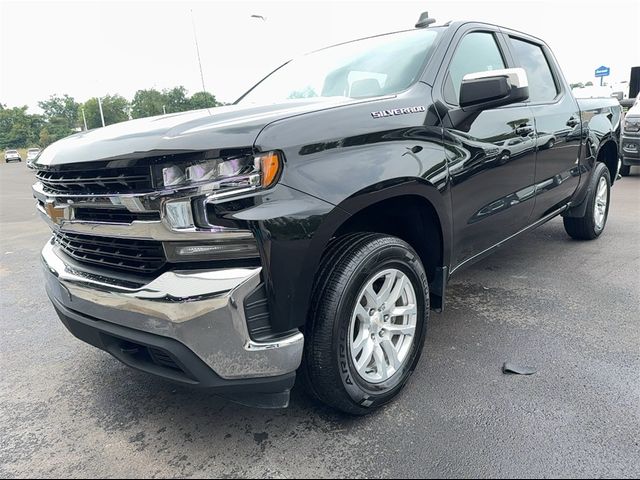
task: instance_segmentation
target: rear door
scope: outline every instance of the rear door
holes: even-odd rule
[[[451,194],[453,225],[453,269],[461,265],[528,225],[533,207],[533,188],[535,173],[535,131],[533,113],[527,104],[520,104],[485,110],[464,125],[453,125],[445,120],[445,144],[451,181]],[[455,36],[434,86],[434,100],[442,102],[450,111],[459,109],[458,102],[461,83],[465,74],[509,68],[512,64],[503,36],[486,26],[462,27]]]
[[[578,161],[580,150],[581,136],[578,130],[581,128],[580,113],[576,100],[568,89],[550,50],[544,45],[531,38],[518,34],[508,33],[507,38],[509,47],[516,65],[525,69],[528,77],[530,97],[528,103],[534,115],[536,128],[536,146],[535,205],[532,217],[532,223],[565,205],[570,200],[578,185],[580,179]]]

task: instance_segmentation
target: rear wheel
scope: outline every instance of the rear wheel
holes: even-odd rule
[[[588,197],[585,201],[587,202],[585,213],[582,217],[563,217],[565,230],[572,238],[580,240],[591,240],[599,237],[604,230],[608,217],[611,181],[608,168],[603,163],[597,163],[590,180]]]
[[[326,404],[350,414],[363,415],[388,402],[399,393],[411,374],[420,356],[424,340],[429,308],[429,294],[426,274],[417,254],[407,243],[397,238],[378,234],[356,234],[336,239],[326,254],[315,287],[311,320],[306,333],[305,356],[303,364],[303,375],[312,394]]]

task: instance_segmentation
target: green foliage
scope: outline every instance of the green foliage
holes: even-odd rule
[[[189,100],[189,109],[193,110],[207,108],[211,108],[221,105],[217,101],[214,95],[210,93],[205,91],[201,91],[193,94]]]
[[[127,100],[123,96],[117,95],[107,95],[101,98],[103,112],[104,116],[105,126],[124,121],[129,120],[129,105]],[[92,98],[85,102],[83,106],[88,128],[90,129],[102,127],[102,123],[99,106],[97,98]]]
[[[214,107],[219,105],[214,95],[208,92],[198,92],[194,94],[189,98],[187,90],[183,86],[179,86],[172,89],[166,89],[161,92],[155,89],[142,90],[138,90],[134,96],[131,106],[131,114],[133,118],[141,118],[163,114],[166,110],[166,114],[181,112],[191,110]]]
[[[584,86],[585,85],[581,82],[577,82],[579,83],[571,83],[570,86],[571,89],[578,88],[583,88]]]
[[[78,114],[79,104],[71,97],[66,94],[62,96],[53,95],[47,100],[38,102],[39,107],[44,111],[43,115],[46,121],[58,120],[60,123],[64,123],[69,129],[73,129],[79,126],[78,119]]]
[[[92,98],[81,104],[72,97],[66,95],[52,95],[46,100],[38,102],[38,106],[44,111],[42,115],[28,115],[26,106],[10,108],[0,104],[0,149],[15,148],[44,147],[83,128],[82,109],[85,115],[88,129],[103,127],[97,98]],[[101,98],[104,116],[106,126],[133,118],[140,118],[168,113],[214,107],[220,105],[213,94],[206,92],[196,92],[190,98],[185,87],[180,86],[160,91],[154,89],[138,90],[131,103],[119,95],[107,95]]]
[[[0,149],[28,147],[39,144],[39,137],[38,133],[42,127],[44,123],[42,116],[38,115],[31,115],[26,113],[28,107],[15,107],[10,109],[0,106]]]
[[[186,111],[191,109],[189,105],[189,100],[187,96],[187,90],[183,86],[179,86],[169,90],[164,90],[163,93],[166,99],[166,109],[167,113],[172,113]]]
[[[38,136],[40,146],[45,147],[52,143],[73,133],[79,125],[78,117],[79,109],[79,104],[71,97],[65,94],[64,96],[53,95],[47,100],[38,102],[39,107],[43,110],[43,117],[47,124],[46,132],[41,132]]]
[[[592,81],[588,81],[585,85],[586,86],[593,86],[593,82]]]
[[[135,94],[131,104],[131,114],[134,119],[158,115],[163,114],[163,106],[165,106],[166,102],[165,96],[160,92],[154,89],[150,89],[146,90],[138,90]]]
[[[299,91],[295,91],[291,93],[288,97],[290,99],[313,98],[318,96],[314,89],[310,86],[308,86],[304,89]]]

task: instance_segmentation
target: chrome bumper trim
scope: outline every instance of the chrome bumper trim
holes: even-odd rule
[[[71,264],[54,244],[50,242],[42,249],[42,258],[45,268],[47,293],[60,303],[70,309],[91,317],[139,330],[176,339],[188,347],[221,377],[227,379],[250,378],[283,375],[296,370],[300,364],[304,339],[301,332],[273,342],[262,343],[252,341],[249,335],[243,307],[245,297],[259,285],[261,268],[243,268],[202,271],[167,271],[144,285],[135,286],[117,279],[78,269]]]
[[[166,241],[200,240],[205,241],[244,239],[250,239],[254,237],[250,231],[223,227],[217,227],[209,229],[196,228],[177,230],[172,230],[162,221],[134,221],[130,223],[93,222],[69,219],[58,219],[59,223],[54,222],[47,214],[42,206],[38,204],[37,209],[42,218],[52,230],[61,230],[65,232],[98,236],[108,236],[149,240]]]

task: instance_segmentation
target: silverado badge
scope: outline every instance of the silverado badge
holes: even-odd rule
[[[425,106],[416,106],[412,107],[399,108],[384,110],[371,112],[372,118],[380,118],[392,116],[408,114],[412,113],[425,112],[426,110]]]

